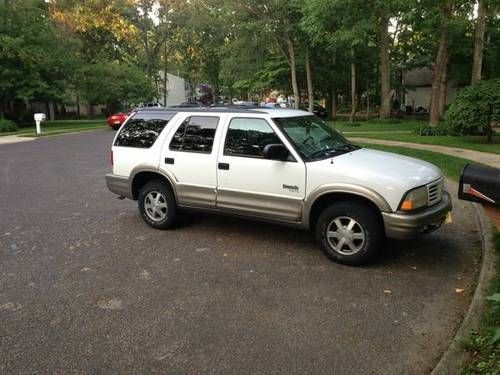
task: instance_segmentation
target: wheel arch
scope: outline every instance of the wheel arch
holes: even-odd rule
[[[175,185],[172,180],[172,177],[166,175],[157,170],[151,169],[142,169],[134,172],[131,185],[131,191],[133,199],[136,200],[138,199],[139,192],[142,187],[147,183],[153,180],[158,180],[163,182],[169,186],[173,193],[177,203],[177,196],[176,192]]]
[[[382,212],[392,212],[391,207],[381,195],[370,189],[357,186],[331,186],[318,189],[310,195],[310,199],[306,201],[304,209],[303,223],[309,228],[314,228],[319,216],[324,209],[335,202],[344,201],[355,201],[366,205],[375,211],[383,224]]]

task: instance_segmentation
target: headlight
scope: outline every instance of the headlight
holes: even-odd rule
[[[405,196],[399,207],[401,211],[411,211],[422,207],[427,206],[428,200],[428,191],[427,186],[423,186],[409,191]]]

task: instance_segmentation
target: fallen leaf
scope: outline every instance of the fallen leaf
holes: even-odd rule
[[[389,294],[393,293],[390,291],[392,290],[387,289],[386,290],[385,288],[384,293]]]
[[[465,289],[457,288],[455,288],[455,292],[457,293],[461,293],[465,291]]]

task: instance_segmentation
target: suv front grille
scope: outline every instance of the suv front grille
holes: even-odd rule
[[[427,185],[428,195],[428,206],[431,206],[441,201],[443,193],[443,179],[440,179],[440,180],[430,183]]]

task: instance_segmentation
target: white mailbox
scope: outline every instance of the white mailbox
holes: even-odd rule
[[[34,119],[36,123],[36,131],[37,135],[40,135],[41,133],[41,125],[40,127],[41,122],[46,120],[46,116],[45,113],[35,113],[34,115]]]

